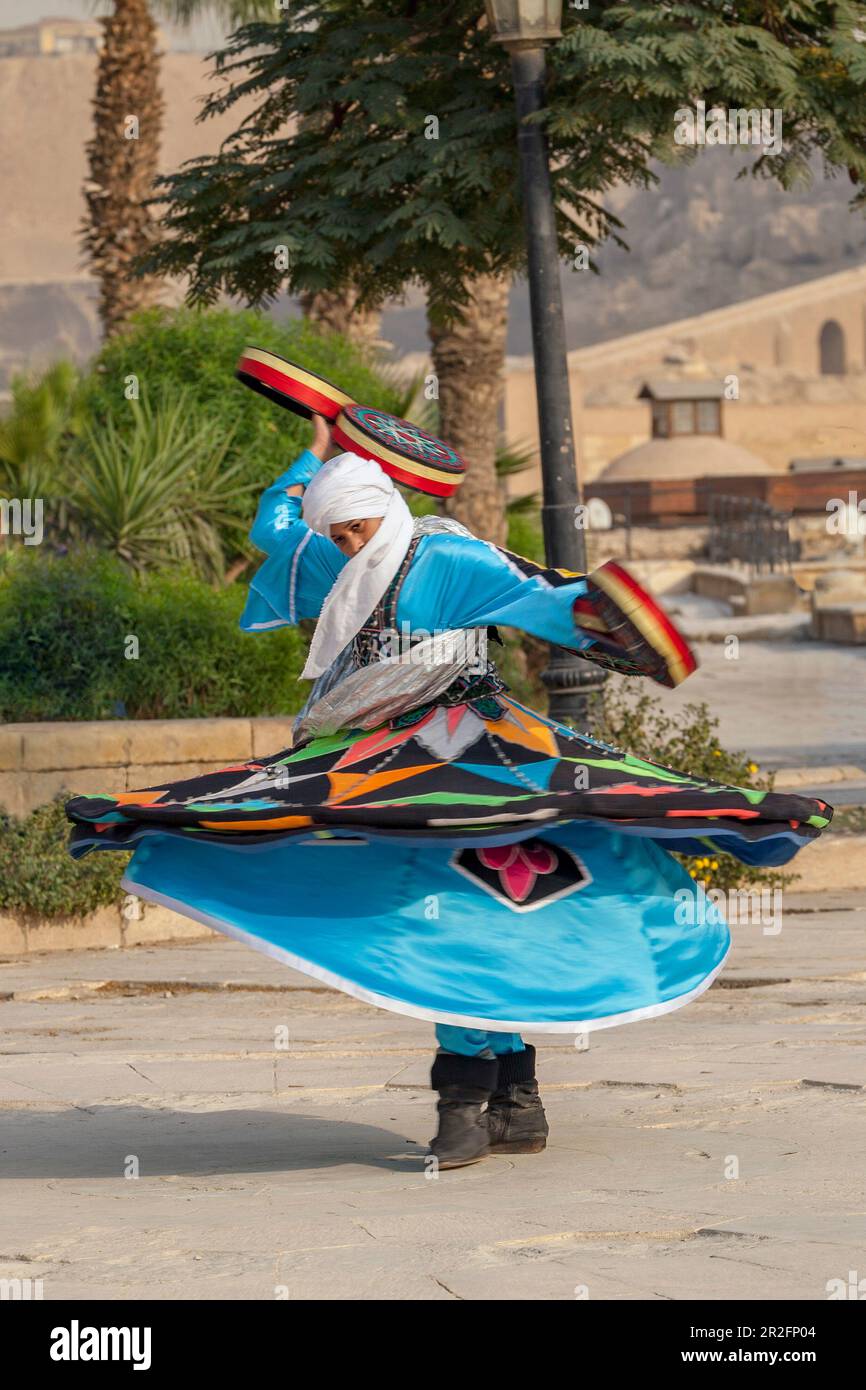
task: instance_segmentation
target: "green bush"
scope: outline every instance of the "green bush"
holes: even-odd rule
[[[70,826],[62,809],[67,794],[61,794],[53,801],[40,807],[22,820],[0,812],[0,911],[44,917],[69,915],[82,916],[101,906],[119,902],[123,897],[120,881],[130,855],[120,852],[90,854],[84,861],[73,861],[67,849]]]
[[[306,691],[297,680],[304,661],[305,640],[294,627],[265,634],[244,634],[237,625],[247,591],[240,585],[217,591],[185,572],[136,578],[112,556],[84,549],[64,557],[19,553],[0,584],[0,718],[4,721],[99,719],[117,715],[138,718],[277,715],[298,710]]]
[[[78,369],[69,361],[59,361],[40,375],[24,375],[13,378],[11,407],[0,422],[0,492],[9,497],[45,498],[52,496],[55,486],[59,456],[84,425],[80,405],[80,379]]]
[[[628,678],[610,677],[603,688],[601,717],[592,721],[592,735],[633,755],[679,771],[732,786],[773,790],[775,773],[762,771],[745,752],[725,750],[718,740],[718,722],[704,702],[689,704],[672,713],[660,698],[633,684]],[[676,856],[705,888],[727,889],[755,884],[778,888],[794,881],[797,876],[774,869],[748,867],[729,854],[708,852],[703,857]]]
[[[148,310],[134,316],[127,330],[111,338],[82,374],[68,362],[58,362],[40,377],[15,379],[11,409],[0,425],[0,490],[11,496],[43,498],[45,533],[52,541],[75,545],[89,538],[124,555],[135,540],[137,561],[145,548],[149,565],[159,561],[155,540],[165,539],[162,550],[187,551],[207,578],[255,554],[246,537],[262,490],[284,471],[311,439],[310,423],[264,398],[234,379],[235,366],[243,346],[253,343],[291,359],[328,378],[361,402],[400,414],[406,404],[407,388],[381,360],[336,334],[323,334],[302,318],[280,323],[256,311],[181,308]],[[183,474],[200,507],[176,505]],[[182,414],[180,442],[172,444],[172,420]],[[133,376],[137,381],[139,405],[127,396]],[[153,427],[142,432],[142,419]]]
[[[831,833],[841,835],[859,835],[866,834],[866,806],[860,805],[856,806],[846,806],[836,809],[830,825],[824,833]]]
[[[178,310],[152,309],[135,316],[128,330],[110,339],[95,359],[83,385],[83,407],[96,429],[111,418],[120,429],[132,424],[130,405],[124,394],[127,377],[136,376],[142,398],[154,406],[183,388],[192,400],[191,419],[217,424],[224,437],[232,436],[228,459],[239,458],[245,463],[239,480],[254,488],[251,502],[245,502],[252,518],[259,492],[283,472],[312,437],[309,423],[251,390],[233,378],[236,362],[245,345],[256,345],[298,362],[329,379],[359,402],[394,412],[401,400],[398,392],[356,346],[336,335],[323,335],[301,318],[278,323],[264,313],[223,308]]]
[[[511,551],[539,564],[545,565],[544,544],[539,511],[518,506],[509,508],[507,514],[508,531],[507,538],[507,546]]]

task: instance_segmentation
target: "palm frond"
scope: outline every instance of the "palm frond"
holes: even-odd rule
[[[114,552],[133,568],[141,570],[168,563],[185,563],[210,580],[222,580],[225,568],[224,534],[242,528],[231,503],[250,488],[238,481],[244,461],[225,462],[232,436],[220,435],[210,422],[190,424],[192,403],[184,392],[154,408],[145,400],[129,402],[133,417],[132,429],[121,431],[112,419],[99,429],[90,426],[84,433],[70,496],[81,533]]]
[[[77,399],[79,377],[76,368],[70,362],[62,361],[52,365],[40,378],[20,377],[12,381],[12,409],[0,423],[0,486],[6,496],[27,497],[49,497],[56,486],[58,455],[64,438],[80,429],[81,422]]]

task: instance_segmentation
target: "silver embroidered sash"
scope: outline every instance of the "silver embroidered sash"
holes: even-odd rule
[[[351,642],[316,681],[293,726],[296,740],[334,733],[347,728],[373,728],[391,718],[437,698],[459,677],[482,674],[487,668],[487,628],[441,630],[437,632],[384,633],[379,659],[360,667],[355,664]],[[449,518],[429,516],[416,519],[413,536],[446,532],[471,537],[469,530]]]

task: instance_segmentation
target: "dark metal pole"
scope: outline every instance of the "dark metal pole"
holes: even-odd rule
[[[518,115],[518,144],[528,252],[528,272],[543,489],[542,521],[547,564],[585,574],[588,568],[583,526],[577,526],[580,497],[574,448],[555,214],[551,188],[546,136],[539,124],[526,124],[524,118],[542,108],[544,96],[545,56],[543,47],[512,48],[511,59]],[[605,678],[602,670],[555,645],[550,650],[550,664],[541,677],[549,693],[551,717],[583,728],[588,727],[592,698],[598,694]]]

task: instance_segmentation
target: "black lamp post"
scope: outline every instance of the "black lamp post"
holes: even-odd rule
[[[542,518],[547,564],[586,573],[587,563],[584,529],[577,524],[580,499],[574,446],[554,204],[551,190],[547,141],[541,125],[526,123],[525,118],[544,107],[545,44],[561,36],[562,0],[484,0],[493,37],[509,50],[516,96],[521,184],[525,213],[533,350],[539,423],[543,495]],[[605,677],[600,669],[561,648],[551,647],[550,662],[542,677],[549,694],[551,715],[560,721],[587,728],[591,697],[599,692]]]

